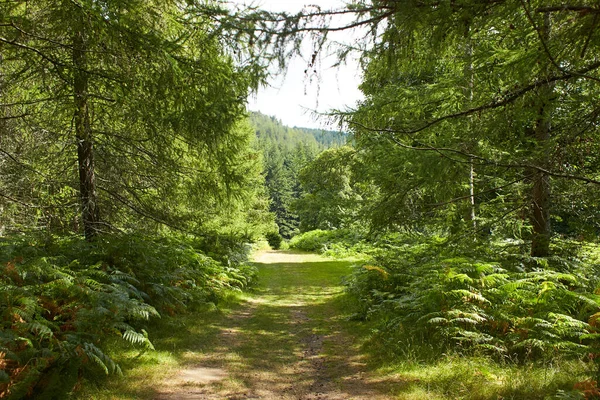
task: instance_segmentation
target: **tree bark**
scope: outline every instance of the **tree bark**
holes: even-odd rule
[[[550,249],[551,227],[550,219],[551,199],[551,188],[550,177],[545,173],[537,170],[533,172],[532,183],[532,201],[531,222],[533,230],[531,249],[531,256],[536,257],[546,257],[550,255]],[[553,107],[554,82],[550,82],[540,87],[537,92],[539,99],[538,117],[533,132],[533,137],[535,141],[537,154],[537,165],[547,170],[549,162],[549,154],[550,152],[548,147],[551,136],[551,114]],[[549,12],[544,17],[544,25],[541,33],[542,39],[547,41],[550,37],[551,22]]]
[[[476,210],[475,191],[475,171],[472,157],[470,160],[469,183],[470,203],[470,217],[472,224],[472,226],[475,233],[477,230]]]
[[[467,109],[471,107],[472,105],[474,94],[474,74],[472,57],[473,59],[473,47],[470,34],[470,21],[466,21],[464,37],[465,39],[465,55],[466,61],[463,72],[466,80],[466,84],[464,90],[467,103]],[[474,235],[477,230],[476,210],[475,187],[475,166],[474,168],[473,158],[470,158],[469,167],[469,201],[470,209],[469,218],[472,224]],[[468,127],[468,131],[472,133],[473,125],[472,117],[468,115],[467,119]],[[471,153],[473,149],[469,149]]]
[[[84,15],[82,14],[74,32],[73,43],[73,73],[74,105],[75,109],[74,120],[77,146],[81,208],[85,239],[92,240],[98,232],[99,212],[95,179],[93,137],[90,123],[88,89],[87,56],[85,26]]]
[[[6,112],[4,107],[0,107],[0,150],[3,146],[2,139],[6,134],[6,125],[7,121],[4,117],[6,116]],[[4,83],[3,60],[3,55],[2,50],[4,46],[0,45],[0,104],[3,100],[4,92]],[[0,237],[3,236],[5,228],[2,223],[0,226]],[[4,213],[4,207],[0,205],[0,219]]]

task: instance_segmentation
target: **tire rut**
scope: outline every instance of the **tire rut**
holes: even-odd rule
[[[368,400],[389,399],[389,382],[383,382],[372,379],[362,358],[353,342],[353,338],[345,333],[338,318],[339,309],[331,304],[331,299],[340,293],[340,289],[328,289],[307,287],[300,290],[290,285],[290,290],[286,291],[271,287],[251,299],[241,307],[227,315],[220,324],[220,331],[213,347],[197,357],[194,362],[160,385],[154,400],[224,399],[235,400],[249,399],[282,400],[341,400],[345,399]],[[284,273],[288,267],[302,264],[281,264],[275,265]],[[271,263],[278,257],[271,251],[267,256]],[[288,263],[291,258],[286,255]]]

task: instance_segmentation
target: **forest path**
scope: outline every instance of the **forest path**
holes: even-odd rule
[[[389,391],[389,383],[370,375],[353,336],[344,329],[344,303],[341,277],[350,273],[350,262],[328,260],[315,255],[276,251],[264,251],[256,254],[254,260],[259,270],[259,287],[242,304],[216,322],[216,336],[210,345],[190,358],[185,368],[171,375],[159,385],[154,400],[197,399],[332,399],[368,399],[373,400],[391,398],[384,394]]]

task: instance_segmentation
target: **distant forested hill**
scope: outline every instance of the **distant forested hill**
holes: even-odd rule
[[[336,147],[345,144],[347,137],[345,133],[338,131],[297,127],[289,127],[282,124],[280,120],[273,116],[268,116],[258,112],[251,112],[250,119],[256,130],[256,134],[260,141],[265,140],[291,147],[295,147],[299,143],[312,144],[316,144],[320,147],[325,148]]]
[[[298,175],[301,169],[314,159],[319,153],[328,148],[342,146],[346,141],[346,135],[342,132],[284,126],[277,118],[269,116],[253,111],[250,115],[250,120],[256,131],[256,147],[263,153],[265,179],[270,201],[270,211],[274,213],[278,232],[283,237],[289,239],[298,232],[299,219],[294,209],[294,202],[302,196],[302,190],[298,180]]]

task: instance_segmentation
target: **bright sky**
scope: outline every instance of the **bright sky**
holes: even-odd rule
[[[297,57],[290,62],[287,73],[272,80],[269,87],[261,89],[249,102],[249,109],[269,115],[274,115],[286,125],[291,126],[319,128],[327,128],[327,120],[323,118],[316,120],[312,111],[325,112],[334,109],[343,109],[354,106],[357,100],[363,97],[358,89],[361,79],[357,61],[350,61],[345,65],[337,67],[331,67],[336,61],[335,57],[321,57],[317,69],[317,74],[306,75],[304,71],[307,69],[308,61]],[[317,3],[324,9],[344,6],[343,0],[321,0],[317,1],[305,0],[257,0],[256,4],[269,11],[280,11],[299,12],[305,5]],[[330,35],[329,38],[339,41],[347,41],[349,33],[345,32],[340,34]],[[306,57],[310,56],[311,50],[310,43],[306,42]],[[250,2],[248,0],[234,0],[233,2],[241,4]]]

